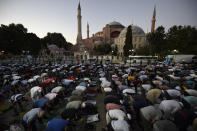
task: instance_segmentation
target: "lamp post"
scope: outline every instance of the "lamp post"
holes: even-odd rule
[[[176,53],[177,55],[179,51],[175,49],[172,51],[173,55],[173,59],[175,62]]]
[[[113,63],[113,53],[114,51],[112,49],[112,58],[111,62]]]
[[[132,49],[132,55],[134,55],[134,49]]]

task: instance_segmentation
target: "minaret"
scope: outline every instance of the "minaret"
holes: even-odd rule
[[[89,24],[87,22],[87,38],[89,38]]]
[[[78,16],[77,14],[78,22],[78,33],[77,38],[77,42],[78,44],[80,40],[81,41],[82,40],[82,36],[81,27],[82,29],[81,24],[81,16],[82,18],[81,14],[81,10],[80,3],[79,1],[78,8]]]
[[[152,19],[151,32],[151,33],[154,32],[156,19],[156,6],[154,6],[153,16]]]

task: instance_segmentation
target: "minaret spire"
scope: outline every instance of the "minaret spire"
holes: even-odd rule
[[[154,8],[152,20],[151,31],[152,32],[154,32],[156,19],[156,6],[155,4]]]
[[[80,0],[79,2],[78,7],[78,11],[80,9],[81,11]]]
[[[87,38],[89,38],[89,23],[87,23]]]
[[[82,32],[81,27],[82,29],[81,22],[81,17],[82,19],[81,13],[81,9],[80,2],[79,0],[78,9],[78,13],[77,17],[78,21],[78,29],[77,42],[78,44],[82,39]]]

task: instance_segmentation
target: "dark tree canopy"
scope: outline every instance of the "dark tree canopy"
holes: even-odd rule
[[[130,24],[127,29],[126,37],[125,42],[125,44],[123,48],[124,52],[124,56],[126,56],[126,57],[132,54],[129,53],[132,53],[128,51],[133,49],[132,36],[132,28]]]
[[[38,55],[41,49],[45,48],[45,49],[47,48],[47,44],[54,44],[61,48],[65,48],[63,49],[68,50],[73,46],[71,43],[66,42],[66,40],[61,33],[48,33],[47,36],[42,39],[38,38],[36,34],[32,33],[28,33],[28,30],[21,24],[13,24],[13,23],[9,25],[1,25],[0,28],[0,51],[4,51],[7,53],[9,53],[15,55],[20,55],[24,52],[23,51],[29,52],[29,54],[34,55]]]
[[[46,35],[42,40],[45,46],[48,44],[48,45],[52,44],[56,45],[60,48],[65,48],[63,49],[68,50],[72,47],[72,43],[67,42],[66,40],[61,33],[47,33],[47,37]]]
[[[27,29],[21,24],[11,24],[7,26],[5,25],[1,25],[0,30],[0,49],[6,51],[4,52],[18,55],[22,54],[22,52],[23,50],[28,51],[32,54],[37,54],[39,52],[40,48],[40,38],[38,38],[35,34],[31,33],[27,33]]]
[[[160,26],[152,33],[150,33],[147,35],[147,39],[149,43],[149,44],[146,48],[148,47],[149,53],[149,55],[155,55],[163,56],[171,54],[173,54],[174,49],[175,50],[180,54],[197,54],[197,29],[193,27],[189,26],[174,26],[169,29],[166,33],[164,27]],[[137,54],[142,54],[143,50],[144,49],[138,49],[137,52]],[[144,54],[147,54],[147,52],[144,52]]]
[[[165,53],[165,49],[167,48],[166,45],[166,39],[165,28],[163,26],[159,26],[155,31],[156,32],[150,33],[147,35],[147,38],[150,44],[150,53],[151,55],[155,55],[156,54],[161,55]]]
[[[92,49],[97,53],[95,54],[102,55],[110,54],[112,49],[111,50],[111,45],[109,44],[103,44],[99,45],[93,48],[95,49]]]

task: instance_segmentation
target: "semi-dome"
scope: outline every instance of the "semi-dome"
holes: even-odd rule
[[[132,26],[132,34],[135,35],[145,35],[145,33],[142,28],[141,28],[138,26]],[[119,37],[126,37],[127,29],[127,27],[123,29],[120,34]]]
[[[124,28],[124,27],[121,23],[114,21],[109,23],[110,27],[119,28]]]

